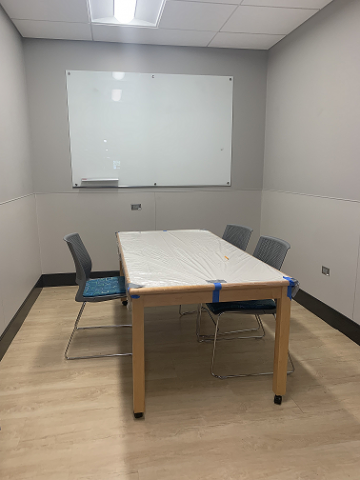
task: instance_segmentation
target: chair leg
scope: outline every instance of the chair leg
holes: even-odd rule
[[[224,336],[248,332],[262,332],[258,335],[252,335],[238,336],[233,339],[262,339],[265,335],[265,331],[261,319],[259,315],[255,314],[255,316],[258,326],[257,328],[253,328],[238,330],[222,332],[218,331],[218,336]],[[200,324],[201,322],[199,318],[197,333],[197,339],[199,343],[209,343],[213,342],[214,335],[206,335],[200,333]],[[211,319],[215,326],[216,322],[213,317],[211,313],[206,307],[202,309],[207,312]],[[220,338],[217,340],[230,340],[227,338]]]
[[[273,371],[268,372],[264,372],[245,374],[237,374],[223,375],[219,375],[214,372],[214,368],[216,347],[216,340],[233,340],[238,339],[244,337],[237,337],[218,339],[218,335],[220,315],[217,318],[215,330],[214,335],[212,355],[210,371],[212,376],[222,380],[224,379],[240,377],[255,376],[272,375]],[[287,371],[288,376],[296,370],[291,356],[288,351],[288,357],[291,365],[291,369]],[[260,317],[256,315],[262,326],[263,327]],[[244,338],[249,338],[248,336]]]
[[[199,303],[197,311],[196,326],[196,334],[197,340],[199,343],[208,342],[212,342],[213,336],[214,335],[204,335],[200,333],[201,329],[201,316],[203,311],[207,311],[207,309],[200,304]],[[210,316],[210,317],[214,325],[216,325],[216,323],[211,315]]]
[[[196,313],[197,313],[198,310],[190,311],[182,311],[182,305],[179,305],[179,315],[180,317],[191,314]]]
[[[98,358],[120,356],[129,356],[133,354],[131,352],[127,353],[107,354],[94,355],[82,356],[68,356],[68,351],[73,338],[76,331],[92,329],[103,328],[118,328],[127,327],[131,328],[133,326],[128,324],[124,325],[104,325],[92,326],[78,327],[79,322],[87,302],[83,302],[78,315],[75,322],[74,327],[67,345],[65,352],[65,359],[68,360],[86,359],[93,358]]]

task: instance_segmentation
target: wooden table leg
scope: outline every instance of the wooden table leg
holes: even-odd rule
[[[133,410],[135,418],[142,418],[145,412],[145,363],[144,340],[144,305],[141,297],[132,300],[132,359],[133,381]]]
[[[282,294],[281,298],[277,300],[276,326],[275,337],[274,362],[273,388],[274,394],[275,392],[274,402],[281,405],[282,397],[286,392],[287,370],[290,323],[290,299],[287,295],[287,287],[282,288]]]
[[[120,276],[124,276],[124,271],[121,259],[120,257]]]

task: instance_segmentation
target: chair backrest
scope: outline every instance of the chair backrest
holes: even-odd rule
[[[90,277],[92,266],[91,259],[78,233],[73,233],[65,236],[64,238],[69,248],[75,264],[76,272],[76,283],[80,286],[79,291],[82,292],[85,287],[87,281]]]
[[[287,242],[278,238],[269,236],[261,236],[256,246],[254,251],[253,256],[273,267],[279,270],[281,268],[287,253],[290,248],[290,244]]]
[[[244,251],[245,251],[248,245],[253,229],[245,226],[235,225],[230,224],[226,226],[226,227],[222,238],[228,242]]]

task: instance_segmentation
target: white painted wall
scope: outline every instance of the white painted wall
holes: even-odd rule
[[[35,284],[41,274],[39,247],[36,218],[35,200],[33,192],[29,142],[27,97],[22,42],[20,36],[0,6],[0,57],[1,61],[0,78],[0,232],[0,336]]]
[[[283,269],[300,280],[301,288],[360,324],[360,279],[358,261],[360,226],[360,134],[360,0],[336,0],[282,41],[270,51],[268,68],[264,178],[264,189],[262,203],[261,233],[282,237],[293,244]],[[332,269],[330,278],[321,274],[322,264]]]
[[[204,227],[222,235],[227,223],[239,223],[251,226],[254,230],[252,241],[249,246],[249,251],[253,250],[260,231],[260,208],[263,170],[263,143],[265,128],[266,52],[159,46],[24,39],[25,60],[30,110],[30,119],[34,165],[34,181],[37,202],[42,264],[43,273],[67,272],[73,270],[70,256],[62,237],[69,232],[79,231],[92,257],[95,270],[110,270],[118,268],[114,233],[118,230],[162,229]],[[232,186],[223,188],[193,189],[131,189],[124,191],[85,190],[73,189],[71,184],[70,151],[67,110],[66,69],[200,74],[223,75],[234,75],[234,102]],[[142,203],[143,212],[131,211],[130,203]]]

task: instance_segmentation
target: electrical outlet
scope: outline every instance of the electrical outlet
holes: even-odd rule
[[[131,204],[131,210],[142,210],[141,204]]]
[[[330,276],[330,269],[324,266],[322,266],[322,274],[327,275],[325,276]]]

